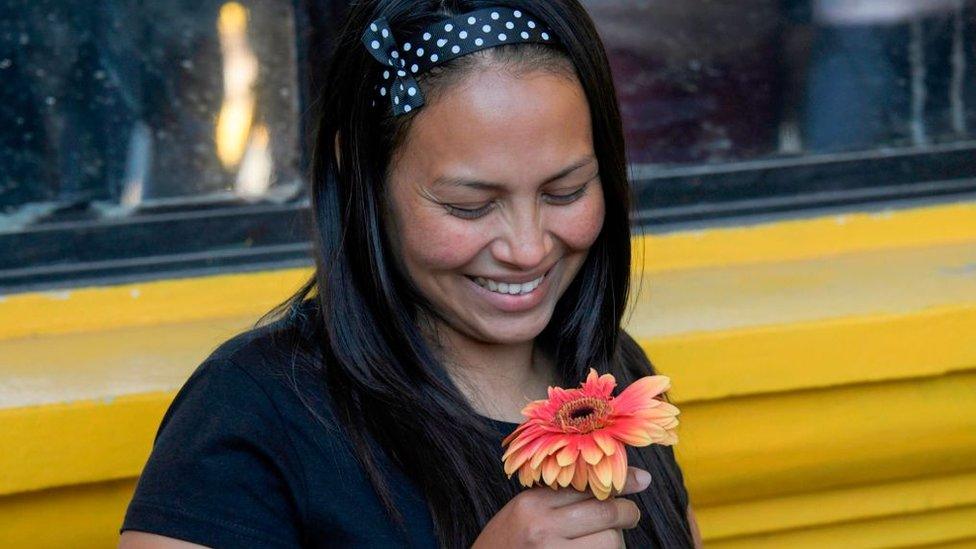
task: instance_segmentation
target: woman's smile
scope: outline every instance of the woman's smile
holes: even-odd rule
[[[483,300],[501,311],[512,313],[525,311],[537,307],[545,298],[550,286],[549,281],[554,270],[555,265],[542,275],[534,279],[521,283],[507,282],[490,278],[464,275],[468,285],[477,299]]]

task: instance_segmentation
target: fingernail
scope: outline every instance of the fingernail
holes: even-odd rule
[[[651,481],[651,477],[650,473],[642,469],[638,469],[635,473],[635,477],[639,484],[643,485],[645,487],[649,485]]]

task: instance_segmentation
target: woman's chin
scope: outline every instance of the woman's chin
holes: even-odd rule
[[[526,319],[526,321],[494,321],[482,324],[481,333],[483,341],[499,344],[514,344],[528,342],[534,340],[544,329],[548,322],[548,314],[544,322],[537,319]]]

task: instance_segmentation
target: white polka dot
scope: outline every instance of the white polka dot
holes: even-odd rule
[[[406,61],[405,59],[401,59],[400,61],[401,67],[405,67],[406,65]]]
[[[399,53],[395,50],[394,50],[392,51],[391,51],[390,55],[395,59],[399,57]]]
[[[390,72],[388,71],[384,71],[383,76],[384,79],[389,79]]]
[[[467,21],[469,25],[472,25],[476,22],[476,18],[472,16],[468,18]]]
[[[412,47],[410,43],[408,42],[406,43],[405,43],[403,47],[404,51],[409,51],[411,48]]]
[[[475,39],[475,43],[478,47],[479,46],[483,45],[484,41],[482,38],[479,38]]]
[[[447,40],[442,38],[440,39],[438,39],[436,43],[438,47],[443,47],[447,42]]]
[[[401,83],[399,86],[399,87],[402,92],[405,88],[403,84]]]
[[[536,26],[535,22],[530,20],[527,24],[530,29],[534,29]]]
[[[544,40],[548,40],[549,38],[549,37],[548,33],[544,32],[540,34]]]
[[[491,32],[491,28],[490,25],[487,24],[483,26],[482,29],[484,33],[488,33]]]
[[[371,43],[372,48],[375,49],[379,49],[380,45],[379,41],[375,40],[374,39]]]
[[[409,96],[413,96],[416,95],[416,88],[414,87],[410,87],[407,92]]]
[[[523,31],[522,30],[521,35],[522,38],[527,40],[529,37],[529,33],[525,31]]]
[[[401,70],[397,72],[398,76],[402,77],[406,76],[406,72]]]
[[[386,38],[389,36],[389,32],[388,29],[384,28],[385,29],[382,29],[381,33],[384,38]]]
[[[417,64],[413,64],[411,67],[411,72],[416,73],[418,72],[419,68]]]
[[[522,14],[519,10],[515,10],[513,13],[514,17],[519,18],[523,15]]]
[[[428,41],[430,40],[431,36],[432,35],[428,32],[425,32],[423,36],[423,40]]]
[[[445,32],[449,32],[453,30],[453,25],[449,24],[447,24],[444,26],[444,30]]]
[[[394,98],[394,103],[397,105],[399,105],[399,98],[400,97],[396,96]]]
[[[410,112],[410,111],[412,107],[408,104],[406,104],[405,106],[404,104],[403,111],[406,112]]]
[[[430,57],[430,59],[432,62],[436,62],[439,58],[440,57],[436,54],[432,54]]]
[[[380,92],[381,96],[385,96],[387,91],[385,87],[381,87]]]
[[[514,27],[514,23],[510,21],[508,22],[506,22],[506,28],[511,29],[515,28]]]
[[[494,21],[495,20],[499,19],[499,15],[498,12],[493,12],[491,13],[491,17]]]
[[[451,49],[452,53],[456,54],[459,53],[460,49],[460,46],[456,45],[454,45]]]
[[[468,35],[467,31],[463,31],[463,30],[459,32],[458,36],[462,39],[466,39]]]
[[[377,32],[378,30],[377,24],[373,23],[370,26],[370,27],[373,32]]]
[[[416,55],[419,57],[423,57],[424,53],[424,49],[422,48],[418,48],[416,51]]]
[[[506,34],[502,33],[501,32],[498,36],[498,39],[501,41],[505,41],[507,38]]]

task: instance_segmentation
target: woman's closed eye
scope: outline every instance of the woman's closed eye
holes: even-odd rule
[[[449,213],[458,217],[466,219],[476,219],[488,214],[494,206],[496,202],[489,202],[478,207],[463,207],[458,205],[442,204]],[[590,182],[589,181],[570,193],[544,193],[543,197],[549,202],[556,205],[566,205],[575,202],[585,194]]]

